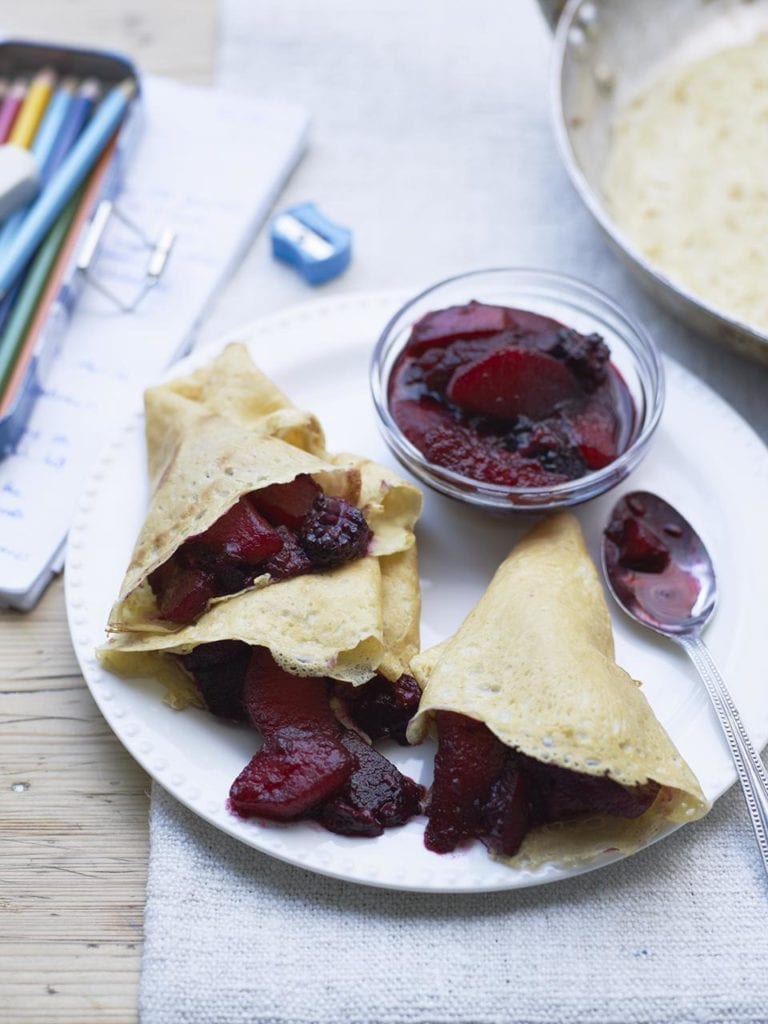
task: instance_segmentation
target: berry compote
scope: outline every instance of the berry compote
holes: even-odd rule
[[[534,826],[571,819],[580,815],[597,813],[629,818],[640,817],[655,800],[660,788],[657,783],[650,781],[643,785],[626,787],[605,776],[595,776],[540,762],[506,746],[481,722],[454,712],[436,712],[438,740],[434,780],[427,812],[429,820],[425,834],[425,846],[436,853],[452,852],[463,841],[478,837],[492,852],[506,856],[515,856],[530,829]]]
[[[239,816],[284,821],[312,818],[334,833],[351,836],[376,837],[385,829],[402,825],[421,810],[424,788],[405,775],[358,732],[346,727],[335,714],[334,701],[344,705],[344,718],[356,723],[355,708],[365,720],[370,736],[402,735],[418,703],[412,700],[410,676],[391,684],[380,676],[357,689],[322,678],[297,678],[278,666],[267,649],[227,640],[200,645],[178,659],[196,686],[208,709],[216,716],[231,721],[251,723],[263,736],[263,745],[232,783],[229,796],[229,808]]]
[[[702,556],[701,542],[690,526],[672,506],[650,492],[631,492],[617,502],[605,531],[604,555],[606,570],[616,594],[626,607],[655,616],[659,614],[667,621],[686,621],[694,609],[702,591],[702,578],[707,572],[707,561]]]
[[[372,534],[361,510],[344,499],[326,495],[310,475],[302,474],[290,482],[270,485],[245,495],[205,531],[186,540],[168,560],[150,574],[149,583],[157,601],[159,617],[177,625],[188,625],[204,612],[210,600],[246,589],[256,577],[267,574],[276,582],[307,573],[335,568],[366,553]]]
[[[583,335],[553,319],[532,312],[474,302],[428,313],[414,324],[408,341],[393,368],[388,387],[389,410],[402,432],[429,462],[482,482],[513,487],[547,487],[573,480],[611,464],[627,447],[635,420],[634,404],[624,380],[610,360],[610,351],[598,334]]]

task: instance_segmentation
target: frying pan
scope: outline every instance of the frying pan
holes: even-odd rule
[[[538,0],[545,15],[555,29],[552,109],[559,148],[572,182],[614,249],[633,271],[643,286],[660,302],[691,327],[768,364],[768,333],[748,324],[684,288],[650,260],[620,231],[608,211],[600,186],[611,143],[611,126],[618,110],[647,81],[657,67],[697,60],[724,47],[746,43],[768,28],[768,0],[568,0]]]

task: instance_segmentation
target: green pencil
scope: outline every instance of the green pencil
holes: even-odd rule
[[[81,188],[72,198],[57,219],[39,249],[31,264],[10,314],[5,328],[0,335],[0,395],[2,395],[12,372],[32,319],[60,250],[65,241],[85,189]]]

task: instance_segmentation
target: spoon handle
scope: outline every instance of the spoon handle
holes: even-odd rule
[[[741,784],[766,872],[768,874],[768,775],[759,754],[754,748],[743,724],[737,708],[703,640],[697,636],[675,637],[691,658],[705,685],[728,742]]]

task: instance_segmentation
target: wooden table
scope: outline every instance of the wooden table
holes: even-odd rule
[[[121,1024],[136,1021],[148,839],[147,823],[149,780],[112,734],[86,689],[70,645],[65,616],[63,580],[56,580],[33,614],[0,613],[0,1018],[7,1024],[87,1024]],[[0,19],[5,33],[21,37],[118,48],[130,52],[143,69],[193,81],[211,80],[215,40],[215,0],[163,0],[80,0],[62,5],[59,0],[40,0],[24,6],[0,0]]]

